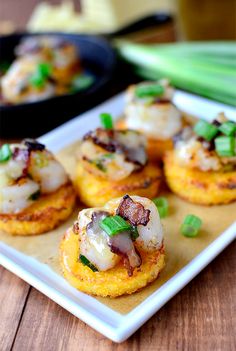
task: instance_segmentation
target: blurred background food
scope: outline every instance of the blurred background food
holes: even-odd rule
[[[1,92],[0,104],[15,104],[39,101],[44,99],[67,94],[72,94],[88,88],[92,85],[95,80],[95,76],[90,71],[84,69],[80,61],[79,52],[78,47],[70,41],[56,35],[48,35],[31,36],[21,39],[19,43],[14,49],[15,60],[11,62],[9,67],[5,67],[6,71],[3,70],[0,82]]]
[[[0,33],[7,33],[17,30],[22,30],[26,28],[31,31],[45,31],[50,30],[71,32],[104,33],[116,31],[132,22],[146,16],[158,12],[173,15],[178,33],[178,37],[189,40],[236,39],[236,0],[230,0],[161,0],[65,0],[49,0],[45,1],[31,0],[21,0],[19,7],[19,2],[15,1],[15,11],[13,11],[14,0],[0,0]]]
[[[82,112],[91,108],[107,98],[111,93],[108,87],[111,83],[116,65],[116,58],[113,50],[108,42],[99,36],[75,34],[56,33],[48,34],[17,33],[0,37],[0,70],[3,74],[0,78],[0,137],[23,137],[27,136],[34,137],[43,134]]]

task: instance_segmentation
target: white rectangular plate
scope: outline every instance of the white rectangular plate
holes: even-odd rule
[[[29,256],[25,255],[3,243],[0,243],[0,263],[6,268],[17,275],[40,291],[73,314],[107,337],[116,342],[122,342],[132,334],[169,300],[191,280],[210,262],[236,237],[236,222],[223,233],[188,264],[139,305],[126,315],[123,315],[109,308],[94,298],[78,291],[72,287],[65,281],[63,277],[57,274],[46,265]],[[39,139],[43,144],[44,142],[51,151],[57,152],[64,147],[81,138],[89,129],[93,129],[99,125],[99,114],[102,112],[107,112],[112,114],[116,118],[122,114],[124,105],[124,94],[122,93],[93,109],[50,132]],[[211,119],[220,111],[225,111],[229,118],[236,121],[236,112],[234,108],[185,93],[177,91],[174,97],[174,103],[183,111],[202,118]]]

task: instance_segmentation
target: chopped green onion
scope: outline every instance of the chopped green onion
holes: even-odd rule
[[[215,139],[215,145],[216,151],[219,156],[231,157],[236,155],[235,150],[235,138],[232,136],[220,136]]]
[[[34,87],[39,88],[43,87],[45,83],[46,79],[40,75],[36,73],[31,77],[30,82]]]
[[[166,198],[164,197],[158,197],[160,198],[156,198],[152,200],[156,206],[158,210],[160,217],[160,218],[164,218],[167,217],[169,208],[168,202]]]
[[[44,62],[40,63],[39,63],[37,68],[40,73],[43,77],[47,77],[50,76],[50,75],[52,71],[52,65],[48,63],[42,63]]]
[[[50,64],[46,63],[39,63],[37,66],[36,70],[30,79],[30,83],[37,88],[40,88],[44,86],[47,79],[50,75],[52,71],[52,67]]]
[[[0,163],[6,162],[7,161],[11,158],[12,154],[12,152],[10,148],[9,144],[4,144],[0,149]]]
[[[113,123],[112,116],[108,113],[101,113],[100,116],[101,123],[105,129],[112,129],[113,127]]]
[[[193,237],[197,236],[202,224],[202,222],[200,218],[194,215],[189,214],[189,215],[186,216],[182,225],[181,226],[181,233],[185,236],[189,237]]]
[[[163,86],[159,84],[147,84],[145,85],[141,85],[136,87],[135,90],[135,95],[140,98],[151,97],[159,96],[163,94],[164,92],[165,91]]]
[[[220,131],[227,136],[233,136],[236,132],[236,123],[230,121],[226,121],[228,122],[223,123],[219,128]]]
[[[136,226],[133,226],[131,230],[131,238],[134,242],[139,236],[139,234]]]
[[[214,125],[207,122],[208,121],[201,120],[199,121],[198,121],[194,127],[194,130],[197,135],[202,137],[208,141],[210,141],[215,137],[218,132],[218,128]]]
[[[236,48],[236,43],[232,41],[218,41],[192,42],[182,43],[184,42],[175,43],[146,45],[125,40],[116,40],[115,45],[122,58],[131,63],[138,74],[143,78],[155,81],[162,78],[168,78],[173,85],[179,88],[213,99],[236,106],[236,62],[235,58]]]
[[[109,216],[103,219],[99,224],[102,229],[110,236],[113,236],[119,233],[132,230],[132,226],[125,221],[121,216],[117,215],[113,216]]]
[[[78,74],[80,75],[76,75],[73,80],[72,83],[71,90],[70,88],[71,93],[79,92],[80,91],[88,88],[93,84],[95,79],[93,76],[86,74]]]
[[[94,160],[93,162],[96,167],[103,172],[106,172],[107,170],[102,161],[103,160]]]
[[[79,257],[80,262],[84,265],[91,269],[94,272],[98,272],[98,270],[85,256],[80,254]]]

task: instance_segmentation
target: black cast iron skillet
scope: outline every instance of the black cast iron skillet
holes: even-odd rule
[[[173,22],[172,17],[164,13],[156,13],[134,22],[112,33],[107,33],[101,36],[54,33],[42,33],[34,34],[24,33],[16,34],[0,37],[0,62],[4,61],[11,62],[14,58],[14,48],[23,37],[38,35],[57,35],[74,43],[78,48],[82,61],[83,66],[94,74],[96,78],[95,82],[88,90],[71,95],[66,95],[52,98],[37,102],[21,104],[9,106],[0,106],[0,138],[29,137],[38,136],[52,129],[84,111],[94,106],[105,99],[121,90],[125,89],[128,84],[137,80],[133,75],[129,67],[123,63],[119,63],[118,68],[115,54],[108,41],[120,36],[135,32],[155,26],[160,26]]]
[[[95,82],[86,90],[73,94],[54,97],[37,102],[0,106],[0,138],[7,137],[13,138],[15,137],[38,136],[52,129],[85,110],[96,104],[96,95],[108,84],[112,77],[116,61],[115,53],[107,41],[103,38],[97,36],[55,33],[47,33],[33,34],[21,33],[0,37],[0,62],[11,62],[14,58],[14,49],[19,42],[24,37],[46,34],[47,35],[57,35],[75,44],[79,52],[83,67],[95,76]]]

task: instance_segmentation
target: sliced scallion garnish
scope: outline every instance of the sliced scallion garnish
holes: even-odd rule
[[[147,45],[125,40],[115,41],[115,45],[118,50],[121,57],[133,65],[136,72],[143,78],[151,80],[156,80],[164,77],[168,78],[173,85],[179,88],[213,99],[236,106],[236,91],[235,87],[236,81],[236,66],[235,53],[236,43],[231,41],[185,42]]]
[[[165,91],[163,86],[159,84],[144,84],[146,85],[141,85],[136,87],[135,90],[135,95],[140,98],[150,97],[154,97],[163,95],[164,91]]]
[[[10,148],[9,144],[3,144],[1,148],[0,149],[0,163],[6,162],[7,161],[11,158],[12,154],[12,152]]]
[[[219,128],[220,131],[227,136],[233,136],[236,132],[236,123],[230,121],[226,121],[228,122],[223,123]]]
[[[204,138],[205,140],[210,141],[215,137],[218,132],[218,128],[214,125],[207,122],[208,121],[201,120],[199,121],[198,121],[194,127],[194,130],[197,135]]]
[[[32,75],[31,80],[30,78],[30,82],[34,87],[38,88],[40,88],[44,87],[45,82],[45,78],[38,74],[39,73],[34,73],[36,74]]]
[[[70,91],[72,92],[70,93],[75,93],[86,89],[88,88],[94,83],[95,79],[94,77],[85,73],[86,74],[80,74],[75,76],[72,82]]]
[[[93,162],[96,167],[103,172],[106,172],[107,169],[106,168],[102,161],[103,160],[94,160]]]
[[[52,71],[52,67],[51,64],[45,63],[39,63],[37,66],[36,70],[33,74],[30,79],[30,82],[34,87],[39,88],[43,87],[44,86],[47,79],[50,75]]]
[[[103,154],[103,156],[101,157],[108,159],[112,159],[116,156],[112,153],[106,153],[108,154]]]
[[[164,197],[158,197],[160,198],[156,198],[152,200],[156,206],[158,210],[160,217],[161,218],[165,218],[168,214],[169,207],[167,199]]]
[[[219,156],[226,157],[231,157],[236,155],[235,150],[235,138],[232,136],[220,136],[215,139],[215,145],[216,151]]]
[[[190,237],[194,237],[198,234],[202,224],[202,222],[200,218],[194,215],[192,215],[190,214],[186,216],[181,226],[181,233],[185,236]]]
[[[98,272],[98,270],[85,256],[80,254],[79,257],[80,262],[84,265],[91,269],[94,272]]]
[[[38,64],[38,68],[37,68],[39,72],[40,72],[42,76],[47,77],[51,74],[52,70],[52,65],[48,63],[44,62]]]
[[[124,220],[121,216],[117,215],[113,216],[108,216],[102,220],[101,220],[99,224],[102,229],[110,236],[113,236],[119,233],[126,231],[130,231],[132,230],[132,226]]]
[[[101,113],[100,116],[101,123],[104,128],[107,129],[112,129],[113,127],[113,123],[112,116],[108,113]]]

